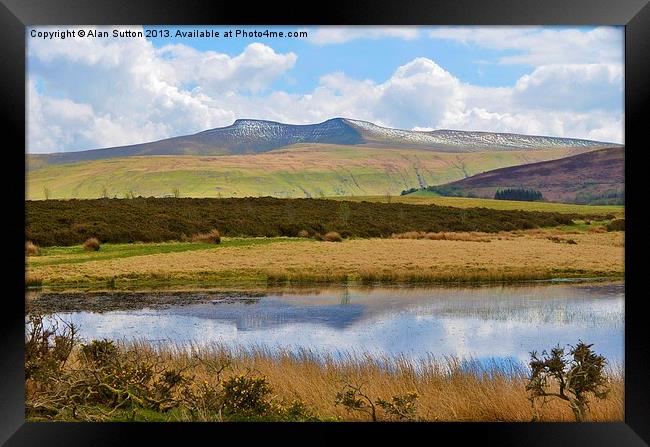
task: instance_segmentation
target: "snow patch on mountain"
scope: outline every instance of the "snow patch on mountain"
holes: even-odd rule
[[[352,126],[359,129],[365,139],[383,143],[424,145],[429,146],[433,149],[465,151],[533,149],[564,148],[594,148],[618,146],[616,144],[587,140],[556,137],[524,135],[518,134],[452,130],[412,131],[382,127],[365,121],[345,119]]]

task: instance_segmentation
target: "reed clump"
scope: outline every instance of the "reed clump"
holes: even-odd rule
[[[96,237],[92,237],[87,239],[86,239],[83,245],[84,250],[89,251],[98,251],[100,248],[100,242]]]
[[[189,238],[185,238],[192,242],[197,242],[215,244],[221,244],[221,234],[217,229],[213,229],[206,233],[198,233],[193,235]]]
[[[25,252],[27,256],[36,256],[40,254],[40,250],[39,246],[35,244],[31,241],[27,241],[25,247]]]

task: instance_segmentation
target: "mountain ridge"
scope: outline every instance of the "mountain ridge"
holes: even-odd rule
[[[559,148],[594,149],[621,146],[614,143],[580,139],[477,131],[465,131],[444,129],[429,131],[414,131],[384,127],[366,121],[337,117],[319,123],[311,124],[287,124],[270,120],[238,119],[228,126],[209,129],[195,133],[144,143],[72,152],[58,152],[46,154],[29,154],[28,159],[47,164],[61,164],[121,157],[152,155],[229,155],[262,153],[300,143],[327,144],[338,145],[409,148],[443,152],[457,152],[531,150]]]

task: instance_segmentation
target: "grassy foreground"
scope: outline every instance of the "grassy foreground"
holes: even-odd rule
[[[27,284],[49,286],[109,285],[114,286],[169,284],[176,282],[262,281],[267,282],[342,282],[355,281],[378,282],[428,282],[505,281],[582,277],[619,277],[624,275],[624,232],[602,232],[602,228],[583,224],[558,228],[494,233],[438,233],[429,238],[407,233],[399,238],[349,239],[342,242],[319,242],[311,239],[291,238],[224,238],[221,245],[190,243],[104,244],[98,252],[86,252],[79,246],[45,248],[40,255],[27,257]]]
[[[443,361],[429,358],[415,364],[402,357],[378,358],[362,355],[340,359],[320,356],[308,351],[271,353],[262,349],[248,351],[227,349],[219,346],[187,349],[154,346],[141,342],[118,345],[116,349],[102,342],[74,350],[63,366],[52,368],[37,352],[28,365],[26,415],[29,420],[135,421],[220,421],[227,420],[308,421],[370,421],[371,414],[363,411],[352,411],[337,402],[337,396],[356,387],[373,402],[383,400],[390,405],[377,405],[376,420],[381,421],[403,420],[420,421],[510,421],[529,422],[535,416],[538,421],[574,421],[569,405],[555,398],[532,409],[526,389],[527,371],[523,364],[482,364],[450,358]],[[610,368],[607,379],[610,392],[604,400],[594,399],[590,403],[590,418],[594,421],[623,421],[624,384],[622,371]]]

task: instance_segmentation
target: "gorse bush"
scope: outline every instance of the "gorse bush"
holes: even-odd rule
[[[258,416],[264,415],[270,408],[268,398],[272,390],[266,378],[262,377],[248,377],[245,375],[238,375],[227,379],[222,382],[223,396],[223,412],[227,415],[236,415],[245,417]]]
[[[438,232],[493,232],[572,224],[572,220],[586,217],[559,213],[477,208],[463,209],[432,205],[428,206],[394,203],[348,202],[343,207],[339,201],[318,199],[281,199],[267,197],[234,199],[154,198],[26,201],[26,238],[41,246],[66,246],[79,244],[92,236],[106,243],[154,242],[182,240],[183,235],[206,233],[217,227],[221,236],[240,237],[259,237],[298,236],[303,230],[313,234],[334,231],[352,237],[388,237],[392,234],[410,231]]]
[[[382,408],[389,418],[390,418],[402,421],[410,421],[415,420],[417,411],[416,402],[419,396],[417,392],[413,392],[402,395],[392,396],[389,400],[377,399],[377,405]]]
[[[81,345],[81,349],[82,357],[87,361],[99,365],[110,365],[113,359],[117,358],[118,352],[117,347],[112,340],[94,340],[87,344]]]
[[[41,316],[31,316],[28,323],[25,350],[26,382],[26,414],[33,420],[80,420],[85,421],[110,420],[118,414],[131,419],[139,412],[154,412],[160,415],[175,412],[190,420],[277,420],[299,421],[316,420],[300,400],[288,402],[272,398],[273,389],[265,377],[242,374],[222,377],[230,365],[228,361],[204,360],[197,356],[185,367],[171,367],[158,352],[133,346],[121,348],[111,340],[95,340],[80,345],[75,326],[64,323],[63,330],[56,325],[47,328]],[[195,383],[187,368],[194,368],[199,364],[207,365],[211,375],[207,381]],[[71,362],[75,351],[74,365],[65,369],[66,364]]]
[[[588,419],[589,405],[589,396],[592,395],[599,399],[603,399],[607,396],[609,389],[604,372],[606,364],[605,357],[597,354],[591,350],[591,345],[580,342],[576,346],[570,347],[567,353],[564,348],[559,347],[553,348],[548,354],[545,350],[540,358],[536,352],[532,352],[530,364],[531,374],[526,389],[531,393],[531,403],[534,407],[536,399],[558,398],[567,402],[574,414],[576,421],[584,421]]]
[[[100,242],[97,238],[93,237],[86,239],[83,244],[83,248],[87,251],[98,251],[100,248]]]
[[[389,420],[410,421],[416,420],[416,412],[417,414],[416,402],[419,396],[417,392],[411,392],[406,394],[393,396],[388,399],[379,398],[375,399],[371,398],[368,394],[363,391],[363,384],[354,384],[346,382],[341,391],[336,394],[335,400],[335,404],[344,406],[350,412],[359,412],[367,414],[373,422],[378,422],[378,408],[381,408]]]

